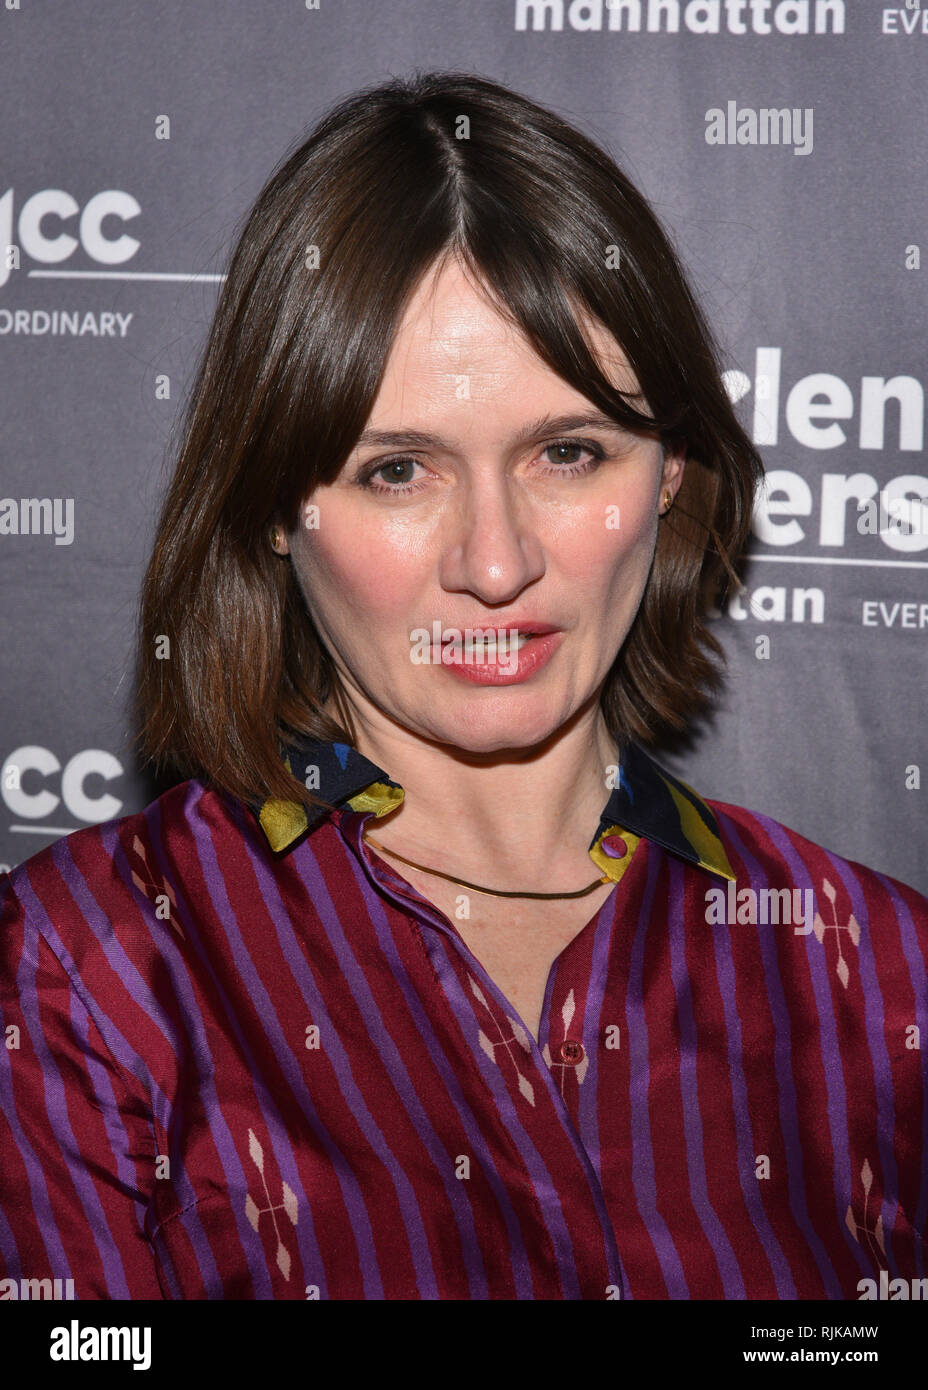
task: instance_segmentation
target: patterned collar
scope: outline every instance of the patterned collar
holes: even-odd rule
[[[718,824],[708,805],[687,785],[657,765],[639,745],[629,741],[622,752],[619,772],[589,849],[591,859],[609,878],[619,881],[640,838],[646,838],[688,862],[727,879],[736,879],[720,839]],[[281,746],[281,755],[289,770],[333,807],[345,803],[353,810],[383,817],[403,801],[404,791],[388,774],[349,745],[307,738]],[[272,799],[251,806],[273,851],[287,850],[305,832],[328,814],[324,807],[314,811],[295,802]]]

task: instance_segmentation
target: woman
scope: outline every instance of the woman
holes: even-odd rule
[[[721,384],[718,352],[654,214],[608,156],[553,114],[489,81],[449,72],[393,82],[343,101],[274,175],[247,219],[216,314],[142,595],[139,693],[143,752],[184,779],[141,812],[67,836],[15,869],[3,885],[4,1065],[1,1253],[10,1284],[24,1277],[73,1278],[77,1297],[414,1299],[859,1298],[863,1280],[912,1279],[922,1271],[928,1188],[923,1170],[926,899],[901,883],[829,852],[761,814],[707,800],[661,769],[644,747],[687,725],[718,689],[720,648],[705,626],[707,607],[732,584],[762,466]]]

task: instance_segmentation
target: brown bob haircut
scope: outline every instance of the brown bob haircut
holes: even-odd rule
[[[629,737],[648,745],[685,728],[721,685],[723,650],[704,622],[710,608],[739,584],[733,567],[746,541],[763,464],[736,417],[721,378],[720,354],[667,237],[646,202],[603,149],[551,111],[492,81],[454,71],[420,74],[363,90],[338,103],[272,175],[243,224],[183,422],[183,438],[140,597],[137,705],[142,753],[162,771],[200,779],[250,803],[275,797],[324,806],[282,763],[280,743],[304,735],[354,744],[357,739],[332,661],[312,622],[290,561],[269,545],[273,523],[295,531],[308,493],[336,478],[367,422],[403,311],[425,271],[444,257],[455,255],[550,368],[617,422],[687,455],[683,481],[672,510],[660,520],[654,562],[639,610],[602,691],[603,714],[619,749]],[[577,307],[603,324],[621,345],[652,413],[640,414],[605,377],[584,335]]]

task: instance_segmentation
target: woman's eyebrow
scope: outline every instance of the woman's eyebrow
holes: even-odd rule
[[[519,432],[511,441],[513,445],[521,445],[546,436],[583,428],[597,428],[626,433],[626,428],[610,417],[598,411],[541,417]],[[413,446],[451,449],[454,445],[437,435],[417,430],[406,429],[402,430],[365,430],[360,436],[355,447],[370,445],[393,447]],[[641,393],[627,393],[637,400]]]

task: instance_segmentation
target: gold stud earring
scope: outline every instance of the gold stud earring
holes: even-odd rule
[[[280,527],[275,525],[272,529],[271,536],[271,543],[275,551],[279,551],[282,540],[282,532]]]
[[[669,489],[665,489],[662,496],[664,511],[662,514],[666,514],[670,509],[673,504],[673,495]]]

